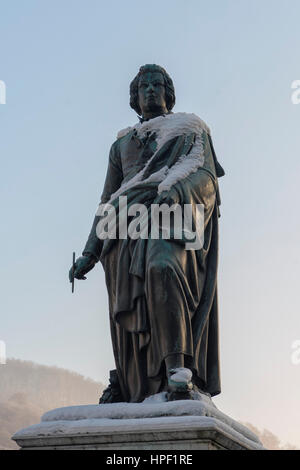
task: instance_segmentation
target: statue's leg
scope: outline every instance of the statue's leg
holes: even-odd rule
[[[170,371],[179,368],[183,368],[185,364],[184,363],[184,354],[179,353],[175,353],[165,357],[165,360],[166,368],[168,376],[170,376]]]
[[[146,277],[145,288],[151,334],[151,340],[148,366],[150,375],[155,375],[164,361],[167,370],[185,366],[193,356],[193,344],[191,320],[198,301],[197,288],[192,285],[197,277],[194,272],[197,268],[196,263],[189,262],[188,257],[192,257],[191,252],[185,251],[184,246],[164,240],[150,240],[148,242],[146,261]]]

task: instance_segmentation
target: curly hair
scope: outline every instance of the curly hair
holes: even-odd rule
[[[154,64],[146,64],[140,68],[138,73],[131,83],[130,86],[130,106],[136,111],[138,115],[142,114],[139,104],[138,93],[138,88],[139,80],[142,75],[147,72],[158,72],[163,75],[165,87],[166,105],[169,112],[171,111],[175,104],[175,91],[172,79],[168,74],[165,69],[158,65]]]

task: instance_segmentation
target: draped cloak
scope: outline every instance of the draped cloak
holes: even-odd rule
[[[166,390],[167,385],[164,359],[171,354],[184,353],[185,366],[193,371],[193,382],[202,390],[213,396],[220,393],[217,282],[218,248],[218,222],[220,201],[217,178],[225,173],[217,160],[208,127],[194,114],[172,113],[139,124],[122,132],[111,148],[101,204],[110,203],[115,209],[119,229],[122,211],[119,202],[119,196],[127,196],[127,209],[137,203],[147,206],[148,221],[151,225],[151,204],[161,201],[160,196],[164,194],[177,204],[204,204],[204,243],[200,249],[187,250],[185,246],[186,239],[179,240],[171,236],[170,239],[132,238],[99,240],[97,228],[101,215],[96,215],[83,255],[93,254],[103,265],[108,293],[111,336],[118,378],[124,401],[139,402],[151,395]]]

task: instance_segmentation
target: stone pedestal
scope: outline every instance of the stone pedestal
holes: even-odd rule
[[[211,399],[203,395],[196,400],[189,400],[170,402],[165,402],[165,397],[163,393],[152,397],[139,404],[122,403],[114,404],[77,406],[55,409],[44,414],[40,423],[19,431],[12,437],[22,449],[80,449],[115,450],[210,450],[224,449],[237,450],[264,449],[259,440],[249,429],[228,417],[216,408]]]

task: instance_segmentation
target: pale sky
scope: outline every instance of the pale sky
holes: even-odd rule
[[[283,441],[300,446],[300,366],[291,363],[292,343],[300,338],[299,264],[300,260],[298,200],[300,159],[300,107],[291,103],[291,83],[300,78],[299,41],[300,0],[213,0],[115,1],[41,0],[0,0],[0,79],[7,83],[6,105],[0,104],[1,208],[1,309],[0,340],[5,341],[8,356],[66,368],[107,383],[109,369],[114,367],[108,321],[108,303],[103,270],[99,263],[85,282],[77,282],[72,296],[67,277],[74,249],[78,255],[83,249],[103,187],[110,147],[120,129],[136,123],[138,118],[129,106],[129,84],[143,63],[156,63],[164,66],[173,79],[177,98],[174,112],[194,112],[210,126],[217,155],[226,172],[220,183],[221,196],[219,289],[222,394],[214,400],[217,406],[232,417],[272,431]]]

